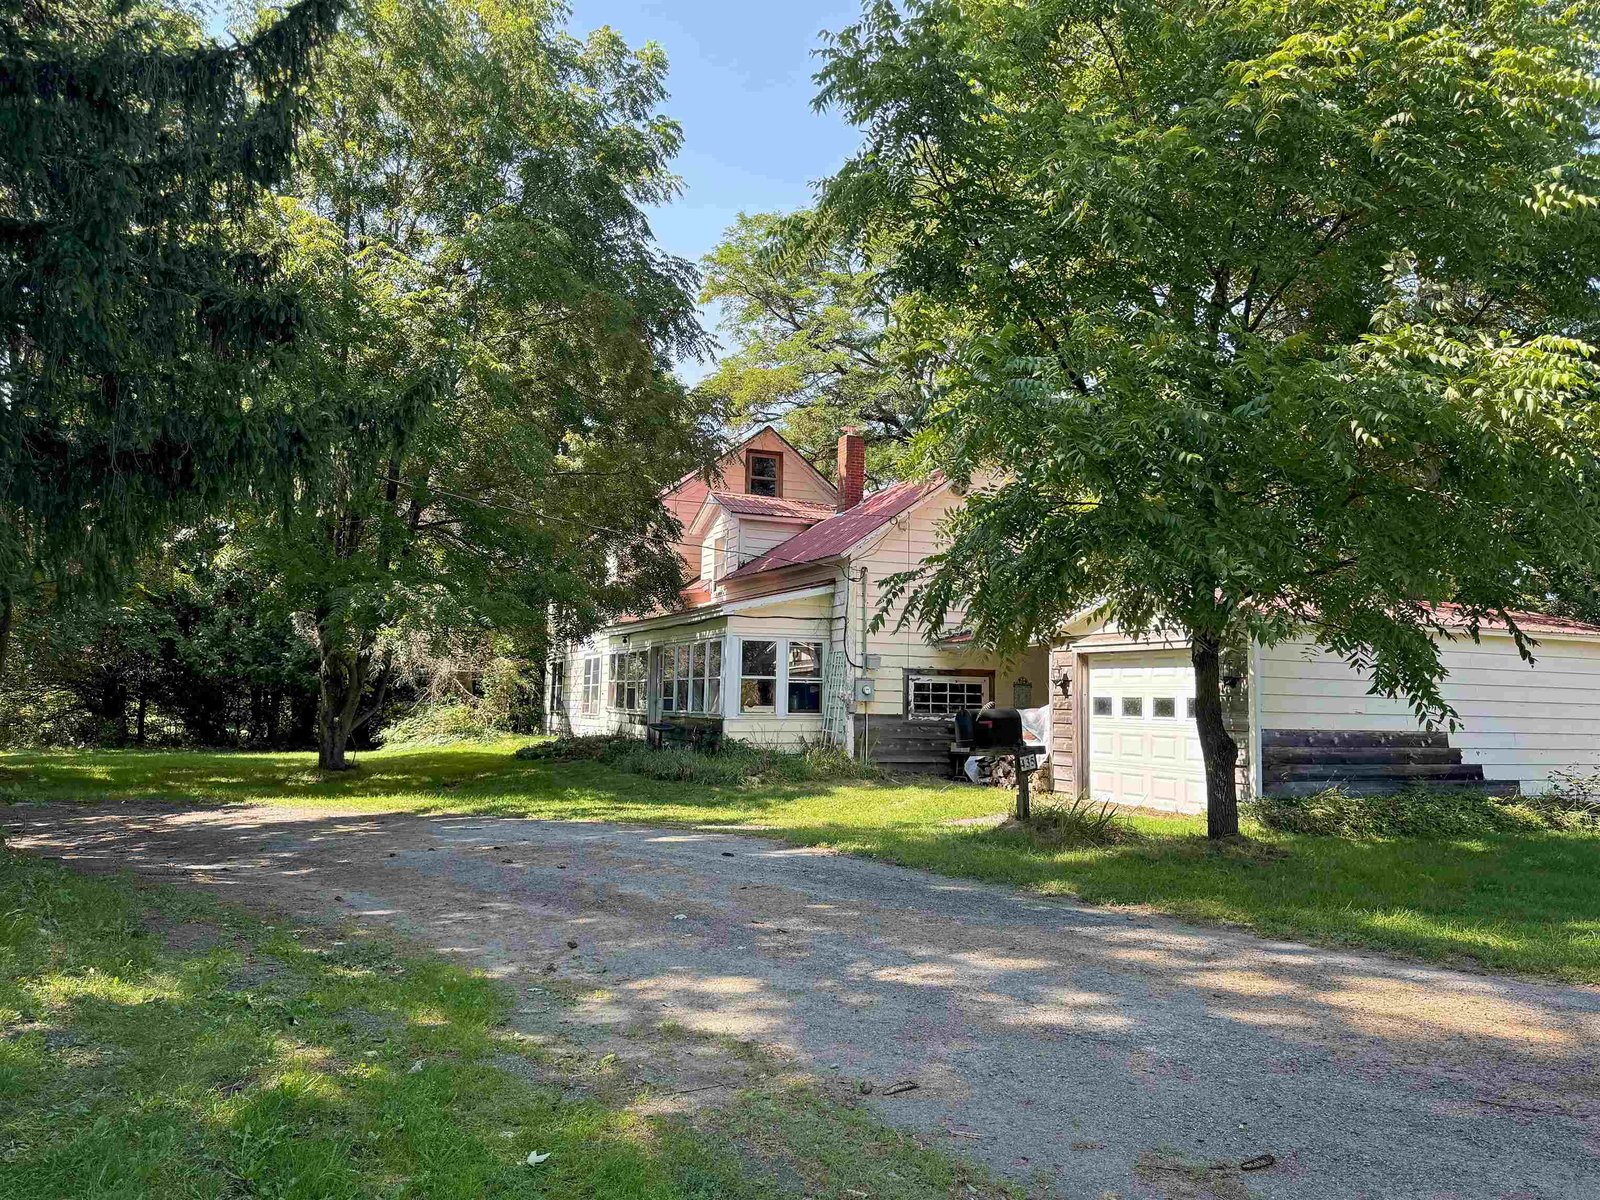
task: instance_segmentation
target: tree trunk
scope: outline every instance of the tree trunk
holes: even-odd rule
[[[0,593],[0,690],[4,690],[7,661],[14,615],[14,597],[8,588]]]
[[[324,646],[322,651],[319,675],[320,689],[318,753],[318,769],[333,771],[350,769],[346,756],[348,743],[364,686],[364,656],[358,652],[344,651]]]
[[[1224,722],[1219,638],[1196,632],[1191,636],[1191,656],[1196,682],[1196,720],[1206,777],[1208,838],[1217,839],[1238,837],[1240,833],[1236,773],[1238,749]]]
[[[148,699],[142,686],[138,695],[136,714],[136,726],[135,741],[137,746],[143,748],[146,743],[146,734]]]

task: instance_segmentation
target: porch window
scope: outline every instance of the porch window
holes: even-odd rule
[[[912,676],[909,685],[909,715],[913,717],[947,717],[962,709],[980,708],[987,702],[989,681],[983,676],[935,675]]]
[[[722,691],[722,642],[718,640],[670,645],[662,648],[661,710],[671,712],[716,715],[721,713]]]
[[[790,641],[788,645],[787,712],[792,713],[821,713],[822,643],[814,641]]]
[[[578,711],[584,715],[595,715],[600,709],[603,660],[598,654],[584,657],[581,664],[581,673],[578,690]]]
[[[741,648],[740,711],[750,713],[776,713],[779,642],[768,640],[742,640]]]
[[[644,710],[647,693],[648,650],[615,652],[610,657],[610,677],[607,687],[607,703],[609,708],[627,712],[640,712]]]

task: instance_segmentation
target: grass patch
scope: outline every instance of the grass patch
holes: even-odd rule
[[[197,898],[147,895],[120,881],[89,879],[8,852],[0,857],[0,1130],[0,1197],[349,1197],[626,1196],[670,1198],[718,1194],[699,1184],[727,1173],[681,1136],[664,1137],[626,1113],[529,1085],[492,1065],[493,1055],[517,1051],[501,1025],[509,999],[490,981],[434,958],[409,956],[380,940],[314,942]],[[535,1179],[524,1159],[533,1149],[553,1155]]]
[[[550,1042],[540,1049],[504,1024],[513,1000],[508,990],[480,975],[376,937],[330,935],[265,923],[206,897],[77,875],[52,864],[0,850],[0,1195],[4,1200],[264,1197],[312,1200],[427,1197],[433,1200],[539,1197],[545,1200],[768,1200],[791,1194],[779,1173],[799,1173],[815,1196],[947,1197],[952,1179],[962,1180],[962,1195],[1010,1196],[986,1176],[807,1089],[748,1090],[698,1123],[638,1115],[626,1083],[597,1098],[573,1094],[568,1053]],[[535,1168],[525,1161],[534,1150],[551,1156]],[[508,1056],[535,1069],[505,1070]]]
[[[598,762],[515,759],[518,741],[434,749],[387,750],[359,756],[359,771],[321,776],[310,755],[103,752],[0,754],[0,788],[15,798],[102,802],[133,799],[209,804],[241,802],[753,828],[801,845],[823,845],[931,870],[1110,904],[1139,905],[1193,919],[1244,924],[1265,932],[1600,984],[1600,834],[1591,828],[1522,827],[1440,839],[1385,837],[1357,839],[1248,827],[1253,842],[1243,847],[1213,847],[1204,838],[1202,820],[1130,815],[1119,818],[1129,835],[1106,845],[1054,840],[1037,829],[970,821],[1007,812],[1009,793],[971,786],[851,780],[714,785],[647,778]]]

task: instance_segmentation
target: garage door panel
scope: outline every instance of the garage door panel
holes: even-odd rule
[[[1194,696],[1193,677],[1186,653],[1166,651],[1094,655],[1089,657],[1089,779],[1095,799],[1182,812],[1204,812],[1205,796],[1203,765],[1194,721],[1188,717],[1189,701]]]

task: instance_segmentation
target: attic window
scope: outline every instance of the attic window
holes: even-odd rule
[[[775,497],[781,495],[781,457],[775,454],[759,453],[751,452],[747,458],[747,473],[746,490],[748,494]]]

